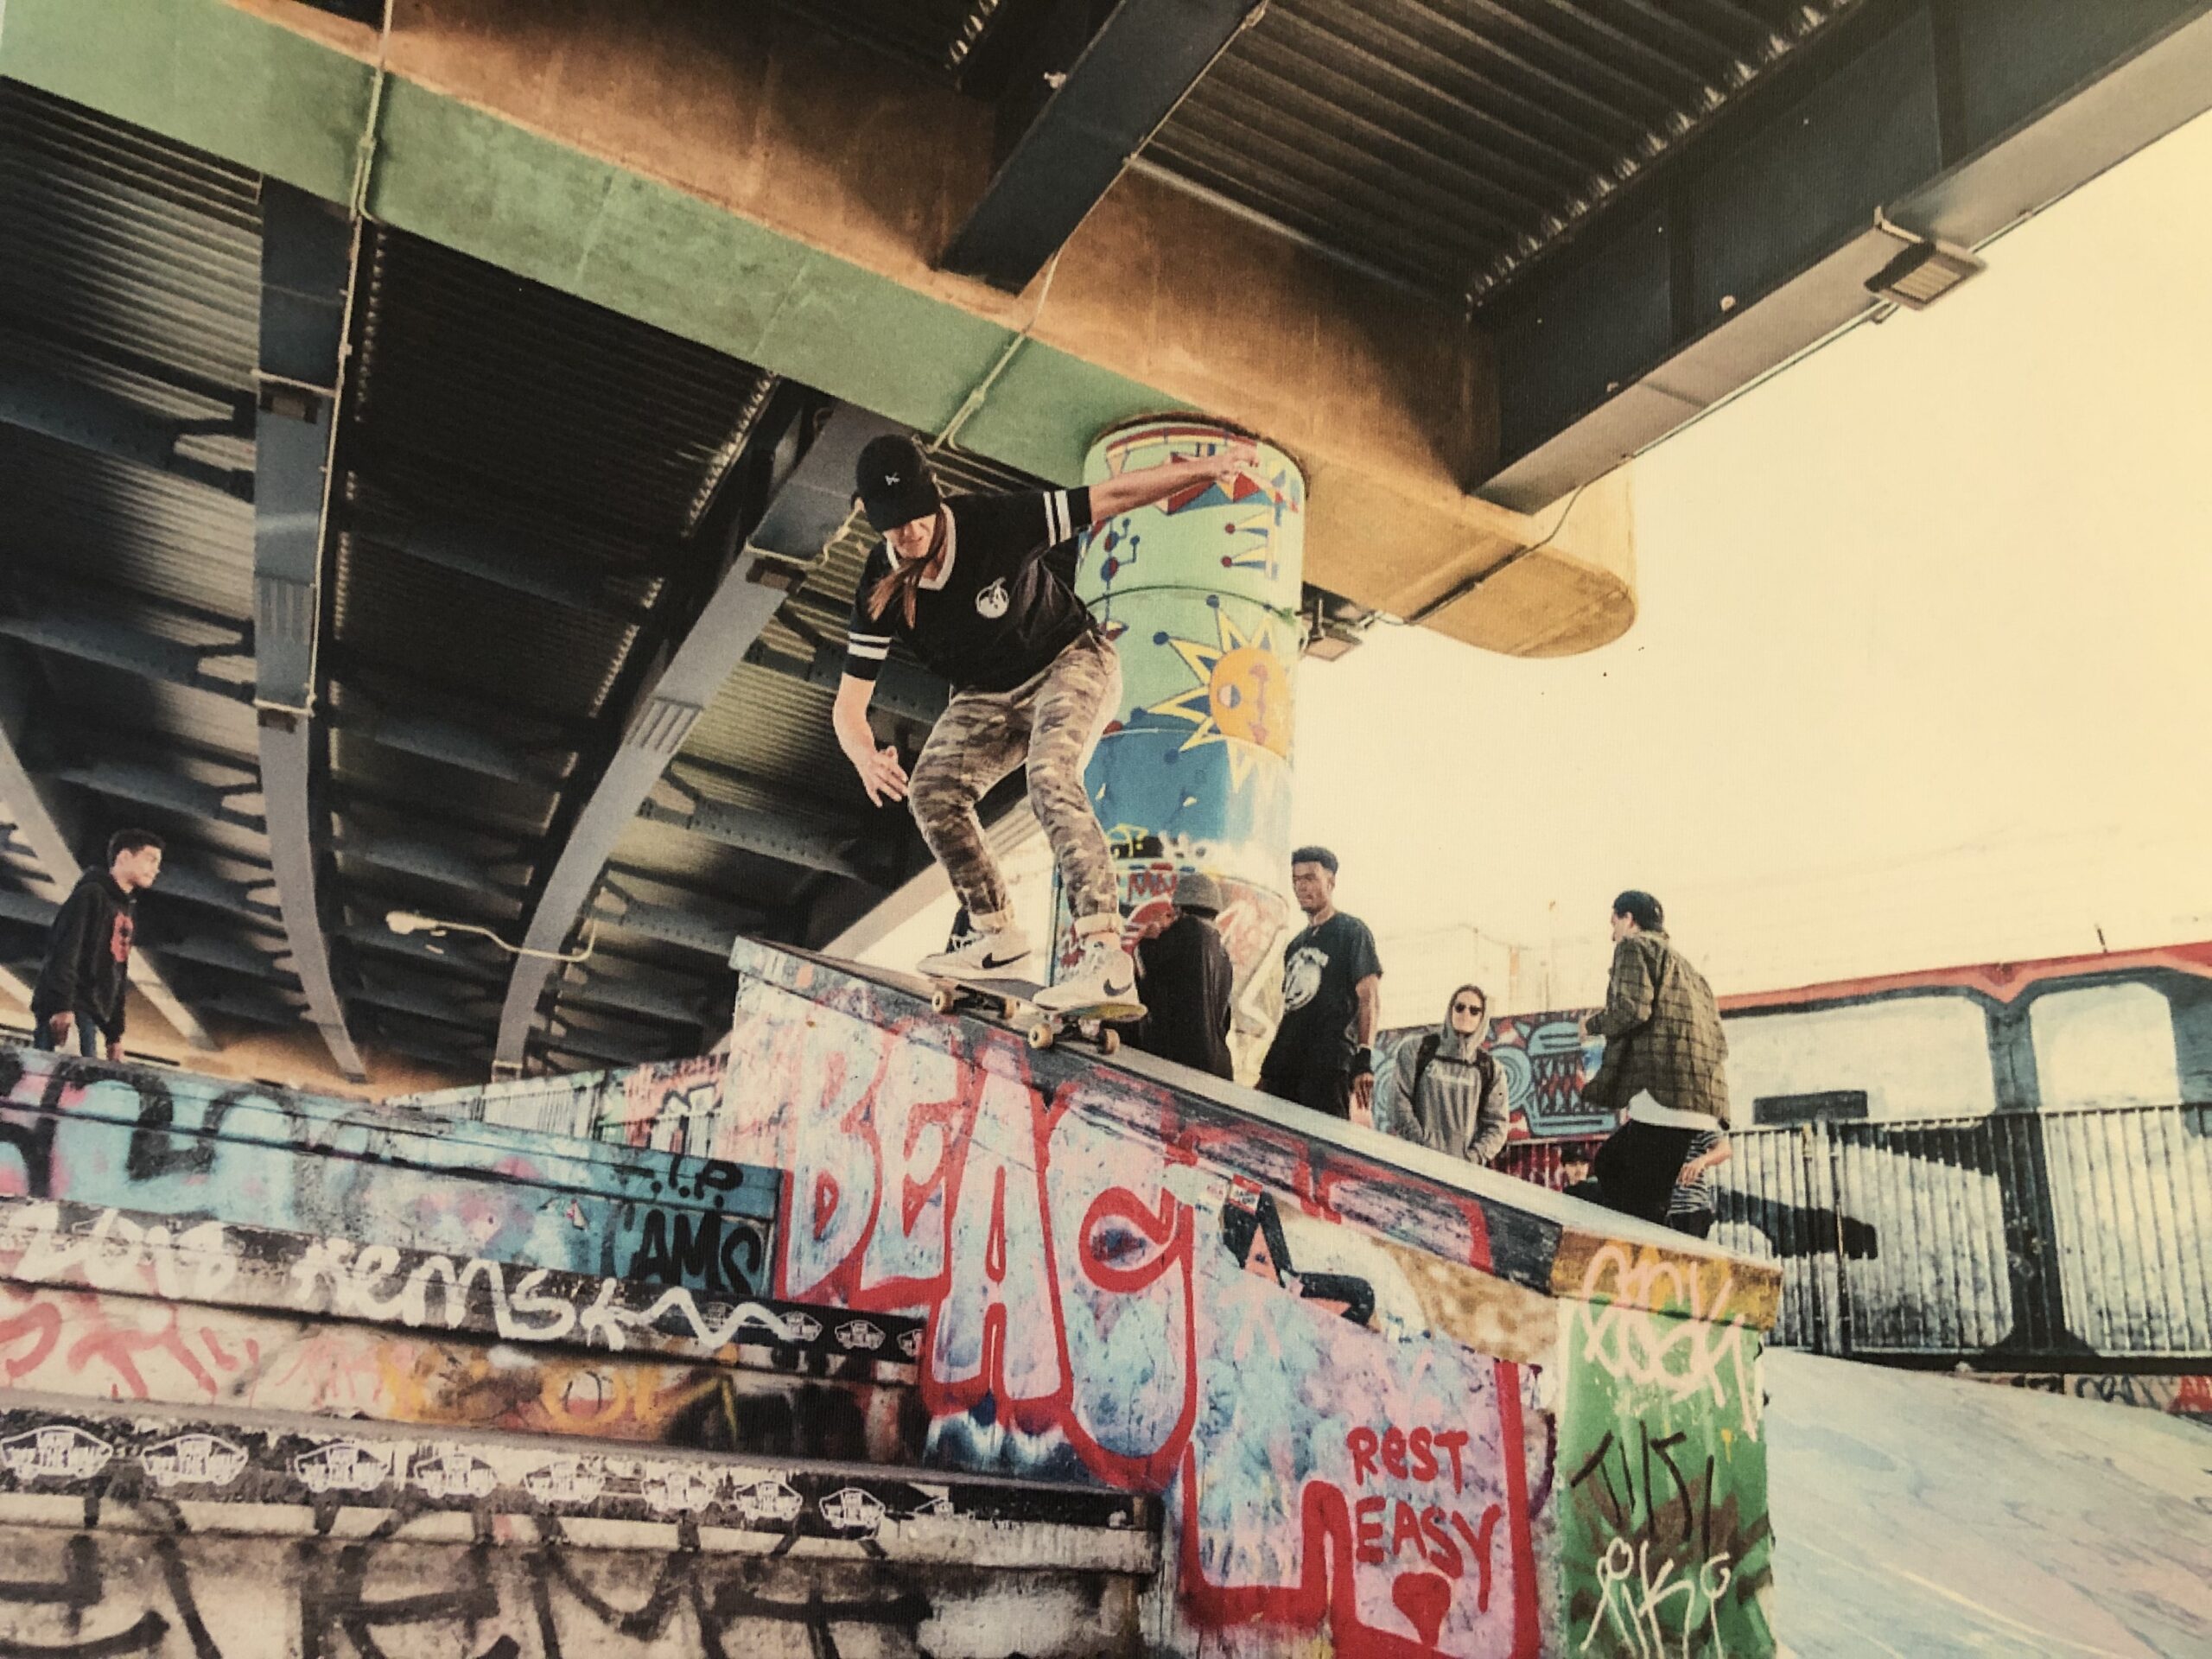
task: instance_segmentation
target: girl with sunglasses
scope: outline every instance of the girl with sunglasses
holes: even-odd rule
[[[1479,1166],[1487,1166],[1504,1146],[1510,1131],[1510,1107],[1503,1071],[1484,1046],[1488,1029],[1486,994],[1478,986],[1466,983],[1452,993],[1442,1027],[1399,1047],[1394,1073],[1392,1131],[1401,1137]]]

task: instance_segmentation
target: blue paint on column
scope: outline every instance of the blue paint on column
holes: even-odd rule
[[[1122,658],[1123,696],[1085,776],[1117,858],[1123,912],[1141,925],[1164,923],[1177,874],[1201,869],[1222,881],[1228,906],[1218,920],[1238,972],[1234,1045],[1248,1071],[1276,1019],[1279,989],[1275,962],[1294,912],[1287,889],[1293,734],[1305,515],[1305,480],[1288,456],[1262,442],[1254,475],[1193,487],[1160,504],[1093,525],[1077,561],[1077,591],[1105,626]],[[1216,452],[1237,435],[1203,422],[1168,419],[1120,429],[1100,438],[1086,460],[1085,482]],[[1065,916],[1058,936],[1061,962],[1072,954]]]

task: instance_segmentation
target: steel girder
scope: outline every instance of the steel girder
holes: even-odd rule
[[[1138,152],[1261,7],[1260,0],[1122,0],[1093,33],[1091,0],[1059,0],[1040,29],[1034,60],[1018,66],[1002,115],[1027,107],[1027,90],[1051,88],[941,257],[943,267],[1013,293],[1022,289],[1058,252]]]
[[[341,356],[359,227],[324,202],[272,180],[264,183],[260,359],[265,387],[257,432],[254,580],[256,705],[266,830],[285,931],[310,1014],[340,1072],[355,1082],[366,1078],[366,1067],[348,1029],[324,926],[316,832],[320,817],[317,641],[320,630],[327,468],[343,383]]]
[[[556,955],[573,934],[624,831],[641,816],[658,817],[649,798],[698,718],[779,609],[804,567],[815,562],[850,511],[852,472],[861,447],[886,429],[880,418],[847,408],[834,414],[777,490],[760,521],[670,658],[666,666],[635,705],[620,745],[578,814],[541,894],[523,944],[536,955],[517,956],[494,1052],[501,1067],[519,1067]],[[696,801],[680,820],[716,822],[726,809]]]
[[[251,478],[177,453],[178,440],[202,429],[203,423],[163,416],[95,387],[21,363],[0,365],[0,423],[37,433],[60,442],[158,470],[251,501],[253,489]]]
[[[17,593],[17,613],[0,615],[0,633],[44,650],[237,702],[257,701],[257,682],[215,672],[221,664],[245,667],[255,655],[242,626],[231,639],[197,645],[149,634],[63,600],[50,599],[34,590]],[[560,767],[534,757],[532,751],[438,715],[389,709],[353,688],[344,708],[321,715],[329,727],[388,748],[505,782],[557,789]],[[264,439],[283,448],[279,416],[264,416]]]

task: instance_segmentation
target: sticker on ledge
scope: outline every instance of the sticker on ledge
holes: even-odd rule
[[[140,1466],[163,1489],[182,1484],[227,1486],[241,1476],[248,1462],[248,1452],[242,1447],[207,1433],[191,1433],[172,1438],[146,1449],[139,1457]]]
[[[48,1424],[0,1440],[0,1465],[22,1479],[83,1479],[99,1474],[113,1458],[113,1450],[105,1441],[73,1425]]]
[[[873,1537],[879,1531],[887,1507],[872,1494],[855,1487],[846,1487],[822,1499],[819,1507],[825,1520],[834,1529],[855,1533],[863,1537]]]
[[[855,1319],[836,1327],[835,1334],[841,1345],[849,1350],[861,1349],[872,1351],[880,1349],[885,1342],[885,1334],[880,1327],[864,1319]]]
[[[414,1466],[414,1481],[425,1493],[435,1499],[480,1498],[488,1496],[499,1484],[497,1474],[489,1464],[465,1452],[453,1451],[422,1457]]]
[[[718,1471],[703,1471],[682,1465],[671,1463],[647,1466],[640,1477],[640,1493],[648,1505],[662,1512],[696,1513],[708,1509],[715,1501],[722,1478]]]
[[[741,1518],[755,1525],[784,1527],[796,1520],[804,1506],[800,1494],[780,1479],[768,1478],[740,1487],[733,1492],[731,1502]]]
[[[397,1455],[409,1449],[397,1444],[385,1445],[337,1440],[293,1459],[294,1474],[315,1493],[375,1491],[392,1478]]]
[[[588,1468],[575,1459],[556,1460],[531,1470],[524,1478],[524,1487],[530,1496],[540,1502],[556,1503],[588,1503],[600,1497],[604,1487],[604,1477],[596,1468]]]

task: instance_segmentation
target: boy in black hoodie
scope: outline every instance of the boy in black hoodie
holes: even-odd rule
[[[122,1060],[128,967],[135,926],[136,893],[152,884],[160,873],[164,842],[149,831],[126,829],[108,842],[108,868],[86,870],[55,916],[32,1003],[36,1048],[56,1051],[75,1035],[80,1054],[97,1058],[104,1034],[107,1059]]]

